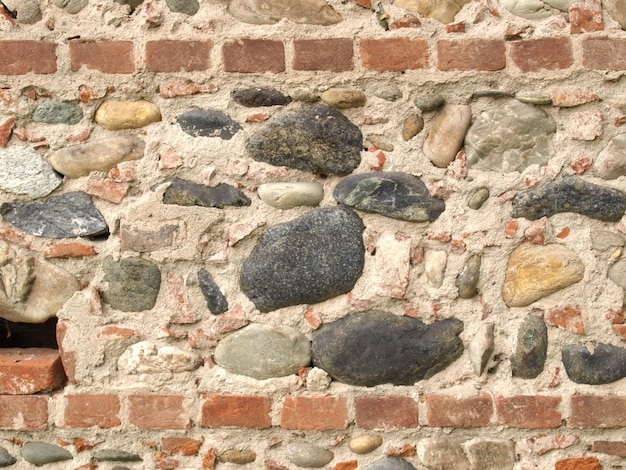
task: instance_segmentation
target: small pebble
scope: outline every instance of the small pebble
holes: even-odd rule
[[[323,467],[332,461],[334,454],[330,451],[318,446],[305,442],[294,442],[287,445],[285,449],[285,453],[288,460],[297,466],[309,468],[318,468]]]
[[[423,112],[429,112],[437,110],[441,108],[445,103],[445,99],[441,95],[435,94],[430,94],[428,95],[422,95],[415,98],[414,102],[415,106]]]
[[[383,136],[374,134],[369,134],[366,139],[375,147],[381,150],[388,152],[392,152],[394,149],[394,145],[387,139]]]
[[[481,187],[476,190],[472,192],[468,200],[468,205],[471,209],[475,210],[479,210],[489,197],[490,193],[488,187]]]
[[[266,183],[259,186],[257,190],[257,194],[262,201],[271,206],[276,208],[285,210],[300,206],[316,206],[322,201],[324,193],[322,185],[317,182],[276,182],[274,183]]]
[[[540,105],[550,105],[552,102],[552,98],[548,95],[542,93],[534,92],[518,92],[514,95],[517,100],[527,104]]]
[[[374,95],[382,99],[389,101],[396,101],[402,97],[402,92],[396,85],[392,84],[386,84],[388,85],[383,85],[374,91]]]
[[[321,99],[329,106],[340,109],[359,107],[365,106],[366,96],[363,92],[357,90],[346,88],[332,88],[321,93]]]
[[[447,266],[447,252],[442,250],[427,250],[424,256],[424,264],[426,276],[431,286],[438,288],[442,286],[444,278],[446,266]]]
[[[381,446],[383,441],[381,437],[376,435],[361,435],[351,439],[349,442],[349,447],[351,451],[357,454],[366,454],[371,452],[377,448]]]
[[[406,117],[403,124],[402,136],[405,141],[409,141],[410,140],[421,132],[424,126],[424,121],[422,117],[414,113]]]
[[[459,297],[465,299],[469,299],[473,297],[478,293],[477,286],[479,280],[479,276],[481,263],[481,254],[475,254],[470,256],[458,277],[456,283],[459,293]]]
[[[250,450],[230,449],[220,454],[219,459],[222,462],[226,463],[230,463],[242,465],[256,461],[256,453]]]
[[[494,323],[487,323],[480,326],[479,330],[470,342],[467,348],[469,358],[475,373],[477,376],[481,376],[484,371],[494,349]]]

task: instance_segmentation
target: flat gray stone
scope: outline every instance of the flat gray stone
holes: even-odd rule
[[[350,173],[360,164],[362,143],[363,138],[360,130],[339,111],[323,105],[314,105],[293,111],[288,111],[278,116],[270,123],[255,133],[249,140],[247,147],[250,156],[255,160],[279,166],[285,166],[315,173],[344,176]]]
[[[289,104],[292,101],[290,97],[286,96],[276,89],[266,88],[247,88],[249,89],[238,90],[233,93],[233,99],[240,104],[247,107],[258,107],[281,106]]]
[[[49,101],[41,104],[36,108],[31,119],[36,122],[51,124],[66,124],[70,125],[77,124],[83,117],[83,112],[80,106],[74,103],[69,102]]]
[[[15,194],[24,194],[32,198],[38,198],[45,197],[57,188],[62,182],[62,178],[57,175],[49,164],[33,149],[29,147],[9,147],[4,149],[0,149],[0,160],[3,168],[0,174],[0,190]]]
[[[612,138],[608,145],[599,153],[593,163],[592,169],[595,175],[607,179],[615,179],[626,174],[626,133],[622,133]]]
[[[166,0],[166,4],[172,12],[183,13],[189,15],[195,15],[198,11],[200,7],[198,0]]]
[[[611,383],[626,377],[626,349],[618,347],[613,345],[595,342],[591,342],[586,344],[571,344],[563,346],[562,351],[562,360],[566,371],[569,378],[573,381],[580,384],[599,385]]]
[[[113,449],[101,449],[93,452],[93,459],[100,461],[114,461],[131,462],[142,461],[142,458],[138,454],[130,453],[125,451]]]
[[[19,228],[33,235],[51,238],[69,238],[106,235],[109,231],[106,222],[101,214],[93,204],[90,196],[81,192],[70,192],[57,196],[53,196],[42,202],[4,203],[0,205],[0,213],[4,219]]]
[[[0,447],[0,467],[7,467],[12,465],[16,463],[17,459],[10,454],[9,453],[4,447]]]
[[[435,111],[443,107],[445,103],[445,99],[441,95],[437,94],[429,94],[425,95],[420,95],[414,99],[414,105],[423,112],[430,112]]]
[[[241,22],[256,24],[273,24],[279,22],[281,19],[286,18],[296,23],[326,25],[334,24],[342,21],[342,17],[329,5],[323,0],[229,0],[228,12]]]
[[[21,449],[21,455],[26,461],[34,465],[39,466],[51,463],[74,459],[71,453],[59,446],[42,442],[25,442]]]
[[[553,151],[552,137],[556,130],[556,124],[553,118],[549,116],[541,109],[532,105],[514,101],[508,104],[501,105],[482,113],[469,128],[465,137],[465,149],[467,160],[470,168],[505,172],[522,171],[532,164],[545,165]]]
[[[260,311],[266,312],[293,305],[317,303],[348,292],[352,289],[362,273],[365,249],[362,238],[364,226],[360,218],[351,209],[338,207],[314,209],[291,221],[270,227],[261,237],[248,259],[242,265],[240,277],[241,288]]]
[[[363,470],[418,470],[414,466],[404,459],[399,457],[390,456],[382,459],[378,461],[363,467]]]
[[[548,340],[547,328],[543,319],[536,316],[527,316],[523,321],[518,330],[515,350],[511,358],[512,375],[519,378],[528,379],[536,378],[543,370],[547,354]]]
[[[217,315],[226,312],[228,309],[228,304],[227,300],[221,291],[219,287],[214,281],[210,274],[205,270],[203,269],[198,272],[198,281],[203,295],[207,303],[207,307],[212,314]]]
[[[224,113],[214,110],[209,110],[199,109],[184,113],[177,118],[177,121],[183,131],[193,137],[218,137],[224,140],[230,140],[235,134],[241,130],[241,126],[235,121]]]
[[[76,14],[82,10],[88,3],[88,0],[55,0],[55,5],[63,9],[67,12],[71,14]]]
[[[153,262],[136,257],[131,257],[116,261],[108,257],[104,260],[103,269],[105,274],[104,281],[108,283],[108,289],[102,293],[104,301],[117,310],[128,312],[138,312],[153,309],[160,289],[161,279],[161,274],[158,266]]]
[[[165,181],[170,184],[163,194],[163,203],[187,206],[215,207],[220,209],[227,205],[234,206],[249,206],[251,203],[250,199],[238,189],[225,183],[221,183],[214,187],[212,187],[176,178]]]
[[[395,172],[375,172],[350,176],[338,183],[333,193],[334,198],[342,204],[367,212],[378,213],[388,217],[413,222],[435,221],[445,209],[445,203],[441,200],[431,196],[426,186],[419,178],[407,173]]]
[[[3,0],[3,5],[11,12],[15,15],[18,23],[23,24],[32,24],[36,23],[42,19],[42,14],[38,2],[35,0]]]
[[[252,323],[227,336],[219,342],[214,355],[215,363],[232,373],[246,376],[261,380],[295,374],[300,368],[308,366],[311,361],[310,341],[301,333],[291,327],[283,326],[273,326],[257,323]]]
[[[299,467],[312,468],[318,468],[323,467],[331,462],[334,457],[333,452],[313,444],[305,442],[292,442],[285,447],[285,454],[288,460]]]
[[[333,322],[325,323],[318,329],[313,332],[312,341],[313,364],[329,373],[335,380],[352,385],[361,386],[373,386],[386,383],[398,385],[411,385],[420,380],[429,378],[446,368],[462,354],[464,347],[459,335],[463,330],[463,323],[456,319],[447,319],[427,325],[420,321],[410,317],[383,312],[372,311],[364,313],[354,313]]]

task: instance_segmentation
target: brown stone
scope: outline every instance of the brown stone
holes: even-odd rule
[[[567,307],[551,309],[545,313],[544,317],[547,325],[557,327],[571,332],[576,334],[585,335],[585,329],[580,308],[576,306],[567,306]]]

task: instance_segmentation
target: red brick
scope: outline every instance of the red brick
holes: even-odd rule
[[[356,470],[358,467],[358,461],[354,460],[349,460],[351,461],[345,461],[339,462],[332,467],[332,470]]]
[[[581,312],[578,306],[567,306],[565,307],[552,309],[546,312],[544,316],[547,325],[557,327],[580,335],[585,334],[585,330]]]
[[[556,462],[555,470],[602,470],[602,466],[596,457],[584,457],[580,458],[573,458],[561,460]]]
[[[421,26],[421,22],[418,17],[409,16],[405,16],[392,21],[389,26],[391,30],[409,28],[416,28]]]
[[[622,458],[626,458],[626,441],[593,441],[591,452],[600,453],[617,456]]]
[[[0,394],[13,395],[24,395],[50,391],[59,389],[64,385],[66,378],[58,350],[43,348],[30,348],[26,349],[16,348],[0,349],[0,393]]]
[[[77,241],[70,242],[61,242],[50,245],[45,249],[43,253],[46,258],[67,258],[91,256],[96,255],[96,251],[94,247]]]
[[[498,397],[496,401],[496,407],[499,423],[511,427],[528,429],[539,428],[548,428],[559,427],[561,424],[561,414],[560,409],[561,397],[532,395],[526,396]]]
[[[429,426],[446,427],[476,427],[489,425],[493,414],[493,401],[491,395],[485,393],[480,395],[466,398],[458,398],[452,395],[427,395],[424,399],[426,406],[426,420]]]
[[[83,186],[83,191],[88,194],[102,199],[115,204],[121,203],[130,189],[130,184],[123,182],[117,182],[109,178],[104,178],[93,176],[86,181]]]
[[[57,323],[56,334],[56,338],[59,350],[58,349],[62,365],[69,382],[76,384],[76,355],[74,351],[67,350],[64,344],[64,339],[67,332],[68,322],[62,320]]]
[[[358,4],[363,7],[368,8],[368,9],[371,8],[371,0],[352,0],[353,2]]]
[[[270,416],[272,401],[270,397],[262,396],[240,396],[218,395],[205,395],[205,399],[202,409],[202,417],[201,426],[206,427],[226,427],[231,426],[243,428],[267,428],[271,427],[271,420]]]
[[[325,70],[336,72],[353,70],[353,43],[352,39],[346,38],[336,38],[334,39],[294,40],[294,58],[292,64],[294,70],[312,71]]]
[[[84,66],[88,69],[97,70],[104,73],[119,74],[126,74],[135,72],[135,61],[132,41],[111,41],[107,40],[97,41],[73,40],[69,42],[70,64],[71,71],[78,71]]]
[[[376,396],[372,397],[359,397],[356,401],[356,425],[361,428],[370,429],[376,428],[391,429],[414,428],[418,427],[418,405],[416,401],[410,397],[394,396],[387,396],[385,397]]]
[[[289,429],[308,430],[346,429],[348,422],[348,414],[346,397],[286,397],[283,404],[283,408],[281,414],[281,427]]]
[[[189,438],[163,437],[161,441],[161,446],[164,453],[172,455],[174,454],[178,454],[186,456],[190,456],[197,455],[202,444],[202,441]]]
[[[360,39],[359,46],[361,60],[364,67],[373,70],[381,72],[386,71],[398,71],[418,69],[428,66],[429,58],[428,43],[422,39],[400,38],[389,38],[385,39]]]
[[[552,70],[567,69],[573,65],[573,49],[570,37],[561,37],[559,38],[544,38],[514,41],[510,43],[510,56],[512,60],[519,69],[524,72],[531,72],[545,70]]]
[[[222,48],[223,63],[225,72],[256,73],[270,72],[277,73],[285,72],[285,55],[283,41],[252,39],[241,39],[224,44]]]
[[[0,75],[16,75],[25,74],[31,72],[38,74],[49,74],[57,71],[57,67],[56,44],[46,41],[16,40],[18,41],[0,41]]]
[[[121,421],[119,416],[120,410],[120,401],[118,395],[100,395],[82,394],[80,395],[66,395],[65,398],[67,403],[65,408],[63,422],[63,427],[80,428],[88,428],[94,426],[101,428],[110,428],[121,425]]]
[[[586,37],[582,39],[583,59],[583,66],[586,68],[600,70],[626,70],[626,38]]]
[[[603,396],[581,395],[576,395],[571,397],[570,417],[568,423],[569,427],[580,428],[605,428],[626,427],[626,396]]]
[[[159,41],[148,41],[146,44],[146,70],[152,72],[159,72],[200,71],[207,70],[210,66],[210,58],[211,50],[213,45],[212,41],[182,41],[163,40]]]
[[[16,122],[16,116],[12,116],[0,123],[0,147],[5,147],[8,142],[12,132],[12,130]]]
[[[129,397],[129,419],[130,423],[138,427],[146,429],[188,429],[191,425],[183,404],[184,397],[179,395],[134,395]]]
[[[96,337],[100,338],[109,339],[129,339],[135,336],[139,336],[136,330],[127,328],[120,327],[113,325],[102,328],[97,334]]]
[[[494,71],[504,69],[506,64],[505,51],[505,44],[503,40],[467,39],[469,40],[441,40],[437,41],[437,65],[438,69],[443,71],[458,70],[466,70]]]
[[[19,431],[41,431],[46,430],[48,419],[48,397],[43,395],[35,396],[16,396],[0,395],[0,429],[7,429]]]
[[[570,33],[575,34],[587,32],[592,32],[604,30],[604,25],[602,15],[602,10],[600,1],[588,0],[583,2],[573,3],[569,8]]]

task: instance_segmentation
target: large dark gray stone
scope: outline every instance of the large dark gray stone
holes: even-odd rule
[[[289,104],[291,102],[291,98],[274,89],[268,88],[247,88],[249,89],[238,90],[233,93],[233,99],[240,104],[247,107],[263,107]]]
[[[531,220],[535,220],[564,212],[572,212],[584,215],[598,220],[615,222],[620,220],[626,210],[626,195],[619,190],[590,183],[578,177],[570,176],[546,184],[539,188],[534,188],[518,193],[513,200],[512,218],[523,217]]]
[[[170,184],[163,195],[163,203],[168,204],[173,204],[185,206],[197,206],[222,208],[226,205],[239,206],[247,206],[251,203],[250,199],[238,189],[225,183],[221,183],[214,187],[212,187],[176,178],[165,181]]]
[[[350,176],[339,182],[333,193],[334,198],[341,203],[363,211],[379,213],[388,217],[413,222],[435,221],[445,209],[444,201],[431,196],[425,184],[418,178],[408,173],[396,172],[376,172]]]
[[[103,268],[105,275],[104,281],[109,283],[108,289],[103,292],[103,299],[115,309],[127,312],[138,312],[153,309],[160,289],[161,279],[161,274],[158,266],[153,262],[136,257],[131,257],[117,261],[108,256],[104,261]]]
[[[91,197],[82,192],[70,192],[58,196],[54,196],[42,202],[29,202],[3,203],[0,207],[0,213],[4,219],[21,229],[33,235],[52,238],[68,238],[106,235],[109,231],[105,219],[93,204]]]
[[[250,256],[243,264],[240,276],[242,290],[261,312],[266,312],[293,305],[317,303],[350,291],[361,275],[364,263],[364,247],[362,236],[364,226],[360,218],[351,209],[339,207],[315,209],[291,221],[270,227],[260,239]]]
[[[17,459],[10,454],[9,453],[4,447],[0,447],[0,467],[7,467],[12,465],[16,463]]]
[[[231,118],[220,111],[199,109],[187,112],[178,117],[177,120],[183,131],[193,137],[203,136],[204,137],[219,137],[225,140],[230,140],[235,134],[241,130],[241,126]]]
[[[359,129],[337,110],[323,105],[314,105],[294,111],[288,111],[278,116],[270,123],[261,129],[250,138],[248,144],[248,151],[253,159],[274,165],[289,167],[320,174],[349,175],[361,162],[362,135]]]
[[[203,295],[207,303],[207,306],[210,312],[215,315],[223,313],[228,310],[228,304],[227,300],[221,291],[219,287],[214,281],[210,274],[205,270],[203,269],[198,272],[198,281]]]
[[[411,385],[420,380],[429,378],[447,367],[462,354],[464,347],[459,335],[463,330],[463,323],[457,319],[447,319],[427,325],[413,318],[384,312],[373,311],[364,313],[356,313],[323,325],[313,333],[312,346],[313,362],[315,366],[324,370],[334,379],[347,384],[361,386],[373,386],[386,383],[398,385]]]
[[[71,125],[76,124],[83,118],[83,111],[77,104],[68,102],[49,101],[39,105],[35,110],[32,117],[34,122],[38,122],[52,124],[67,124]]]
[[[626,349],[604,343],[592,342],[588,344],[571,344],[563,346],[562,351],[562,360],[567,373],[570,379],[575,382],[580,384],[599,385],[610,383],[626,377]]]
[[[415,467],[407,461],[400,457],[388,456],[363,468],[363,470],[416,470],[416,467]]]
[[[548,339],[547,328],[543,319],[535,316],[528,316],[523,321],[518,331],[516,348],[511,358],[512,375],[514,376],[526,379],[531,379],[536,377],[543,371],[547,353]]]

